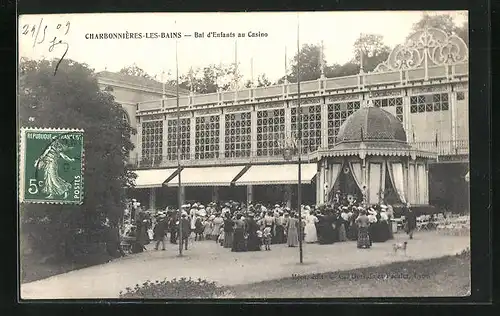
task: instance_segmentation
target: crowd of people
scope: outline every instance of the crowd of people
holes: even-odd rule
[[[144,244],[149,243],[149,239],[154,239],[156,250],[165,249],[166,237],[170,238],[170,243],[175,244],[182,241],[183,249],[188,250],[189,240],[194,241],[211,240],[234,252],[271,250],[271,245],[285,244],[289,247],[299,246],[299,237],[306,243],[330,244],[352,240],[357,242],[358,248],[370,248],[374,242],[384,242],[393,238],[393,229],[390,221],[394,216],[393,206],[384,204],[368,205],[353,199],[341,198],[332,203],[312,207],[305,205],[301,205],[301,219],[297,211],[280,204],[271,205],[255,204],[249,205],[233,201],[222,203],[212,202],[205,206],[200,203],[187,204],[183,205],[181,211],[168,208],[151,216],[144,212],[139,213],[134,231],[138,241],[136,252],[144,251]],[[411,239],[416,225],[416,221],[410,207],[406,205],[406,230]]]

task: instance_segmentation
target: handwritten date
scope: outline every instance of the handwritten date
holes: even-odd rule
[[[59,23],[56,25],[49,25],[45,23],[43,18],[41,18],[38,24],[26,24],[22,26],[22,36],[31,36],[33,42],[32,47],[34,48],[38,45],[44,44],[47,40],[49,45],[47,50],[52,53],[56,47],[61,46],[65,48],[65,49],[62,55],[59,59],[54,71],[54,75],[55,75],[59,66],[67,54],[69,48],[69,44],[63,40],[65,36],[69,33],[72,24],[68,21],[65,23]]]

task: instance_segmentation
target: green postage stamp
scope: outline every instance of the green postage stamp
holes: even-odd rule
[[[34,128],[22,128],[20,138],[20,202],[29,203],[74,204],[82,204],[84,195],[83,180],[84,154],[84,130],[68,129]]]

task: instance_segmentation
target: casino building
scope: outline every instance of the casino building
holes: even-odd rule
[[[356,194],[367,194],[371,203],[391,197],[420,205],[432,204],[461,211],[468,210],[468,161],[469,157],[468,86],[468,48],[460,38],[435,29],[427,29],[414,33],[405,43],[394,48],[387,60],[370,73],[361,72],[357,75],[301,82],[300,95],[302,138],[301,146],[303,203],[324,203],[337,188]],[[136,147],[130,154],[130,163],[137,172],[136,187],[128,193],[153,208],[177,204],[178,180],[177,151],[179,147],[181,160],[181,195],[184,201],[197,200],[207,202],[215,199],[270,202],[284,201],[292,205],[296,202],[298,152],[286,154],[290,144],[297,143],[297,84],[290,83],[263,87],[196,95],[182,89],[180,97],[180,122],[178,126],[175,87],[163,90],[160,82],[138,82],[136,78],[101,71],[99,78],[100,87],[115,95],[115,100],[124,106],[124,116],[137,131],[132,140]],[[177,147],[177,129],[180,129],[180,143]]]

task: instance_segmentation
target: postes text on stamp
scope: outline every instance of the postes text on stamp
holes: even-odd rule
[[[21,128],[20,163],[20,202],[29,203],[74,204],[82,204],[84,193],[83,183],[84,151],[84,130],[40,128]]]

